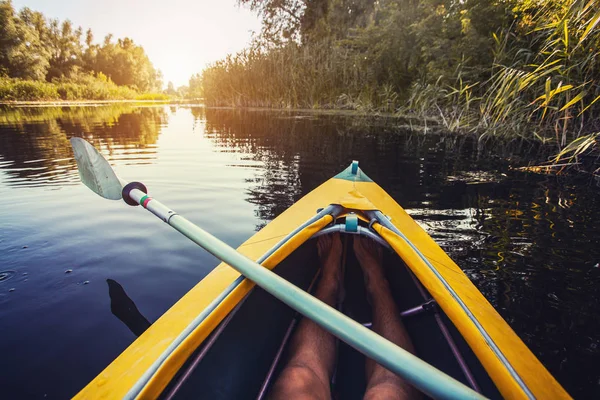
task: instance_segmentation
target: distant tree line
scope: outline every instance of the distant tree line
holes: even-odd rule
[[[161,90],[162,78],[160,71],[156,70],[141,46],[137,45],[129,38],[120,38],[115,41],[109,33],[100,44],[96,44],[91,29],[84,32],[81,27],[75,27],[71,21],[67,20],[61,22],[56,19],[48,19],[42,13],[26,8],[16,12],[10,0],[0,0],[0,77],[13,78],[25,80],[54,82],[74,79],[83,74],[89,74],[106,78],[120,86],[127,86],[136,91],[145,92]]]

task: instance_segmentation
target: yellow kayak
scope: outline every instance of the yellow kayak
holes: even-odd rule
[[[305,196],[245,242],[236,250],[308,292],[318,278],[319,265],[315,236],[340,231],[345,244],[344,262],[346,294],[342,312],[366,326],[371,323],[360,268],[349,244],[355,234],[367,236],[388,248],[384,258],[386,273],[404,324],[412,340],[418,357],[485,396],[491,398],[571,398],[461,270],[419,225],[379,186],[374,182],[355,163]],[[285,362],[286,347],[300,316],[293,310],[246,279],[226,264],[220,264],[149,328],[75,397],[83,399],[110,398],[199,398],[222,399],[265,398]],[[364,391],[364,355],[341,343],[333,389],[339,398],[361,398]]]

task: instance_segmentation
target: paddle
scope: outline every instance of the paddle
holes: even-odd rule
[[[116,200],[121,198],[130,205],[141,205],[194,242],[230,266],[280,300],[354,348],[405,379],[421,391],[434,398],[447,399],[483,398],[481,395],[386,339],[380,336],[277,275],[248,258],[168,208],[158,201],[147,196],[145,186],[138,182],[132,182],[125,185],[117,176],[104,158],[91,144],[80,138],[72,138],[71,140],[81,179],[85,185],[104,198]],[[135,399],[152,375],[170,354],[166,351],[141,378],[127,396]]]

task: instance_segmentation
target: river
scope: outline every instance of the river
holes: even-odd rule
[[[517,162],[536,150],[521,144],[508,149],[498,144],[481,148],[472,140],[399,128],[396,120],[345,115],[274,111],[211,109],[188,106],[137,106],[124,104],[80,107],[0,107],[0,397],[61,399],[74,395],[134,340],[137,336],[112,313],[108,282],[117,282],[148,322],[154,321],[218,264],[217,260],[139,208],[101,199],[80,183],[68,138],[80,135],[98,147],[122,178],[144,182],[154,197],[235,247],[315,187],[357,159],[362,169],[396,199],[443,247],[571,395],[582,398],[600,397],[600,242],[600,189],[587,179],[543,175],[512,170],[505,158]]]

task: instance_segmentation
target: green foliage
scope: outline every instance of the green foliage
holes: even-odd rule
[[[82,100],[148,100],[161,101],[170,99],[168,95],[161,93],[141,93],[129,87],[117,85],[101,73],[97,76],[81,73],[74,74],[69,78],[64,77],[51,82],[26,80],[11,78],[0,78],[0,100],[7,101],[46,101],[63,100],[67,101]]]
[[[71,21],[67,20],[61,23],[55,19],[49,21],[48,26],[43,27],[43,34],[46,38],[45,43],[50,52],[49,67],[46,79],[51,80],[55,78],[68,77],[82,66],[82,46],[81,41],[82,31],[81,27],[74,29]]]
[[[84,69],[96,72],[102,72],[112,79],[117,85],[126,85],[135,87],[140,90],[145,91],[160,90],[162,85],[160,72],[155,70],[152,64],[141,46],[136,45],[130,38],[118,39],[116,43],[112,43],[112,36],[108,35],[101,46],[97,45],[93,45],[88,49],[84,59],[89,62]],[[90,31],[87,35],[91,35]]]
[[[48,59],[49,54],[41,40],[38,32],[33,25],[34,16],[30,16],[31,12],[25,11],[26,20],[22,20],[15,14],[11,1],[0,1],[0,71],[5,75],[18,78],[39,80],[44,78],[49,64]]]
[[[239,5],[246,5],[259,14],[263,21],[263,26],[261,36],[266,41],[263,43],[274,43],[279,44],[285,41],[298,39],[305,7],[307,2],[319,3],[319,0],[314,1],[298,0],[238,0]]]
[[[46,82],[40,81],[23,80],[15,79],[0,78],[0,99],[7,100],[56,100],[60,99],[58,88],[54,85]]]
[[[202,74],[195,74],[190,77],[187,92],[185,97],[193,99],[196,98],[203,98],[203,93]]]
[[[208,105],[345,108],[418,115],[429,124],[432,117],[450,131],[474,134],[482,140],[492,136],[520,137],[554,143],[559,152],[568,148],[567,154],[583,156],[568,143],[585,144],[585,154],[599,148],[597,132],[600,128],[600,10],[595,0],[238,0],[262,16],[264,29],[251,48],[211,65],[200,76],[203,96]]]
[[[171,98],[168,94],[162,93],[143,93],[134,97],[135,100],[146,101],[166,101],[171,99]]]
[[[43,14],[24,7],[17,15],[10,0],[0,0],[0,76],[27,80],[52,82],[57,79],[61,81],[60,96],[66,99],[85,98],[87,92],[91,99],[108,98],[127,98],[137,95],[137,91],[159,91],[162,85],[160,72],[155,69],[142,48],[128,38],[119,39],[113,44],[112,35],[107,36],[102,45],[94,44],[92,31],[88,30],[82,43],[83,31],[81,27],[75,27],[69,19],[62,22],[55,19],[47,20]],[[88,80],[91,85],[86,91],[81,88],[81,71],[100,77],[110,78],[111,84],[102,85],[93,80]],[[47,93],[23,91],[30,97],[46,98]],[[112,82],[124,88],[114,89]],[[41,88],[45,86],[26,84],[32,87]],[[67,84],[65,79],[73,80],[72,84]]]
[[[489,67],[493,62],[494,41],[490,33],[501,29],[509,19],[507,15],[512,3],[504,1],[488,0],[457,2],[453,0],[327,0],[301,1],[239,1],[248,5],[262,16],[265,29],[260,37],[250,49],[216,63],[205,70],[201,78],[205,100],[210,104],[260,105],[275,107],[333,107],[369,109],[390,112],[398,111],[411,96],[410,89],[417,83],[430,84],[435,82],[449,84],[455,82],[458,65],[462,65],[462,76],[464,80],[476,81],[490,77]],[[486,23],[470,21],[486,17]]]

